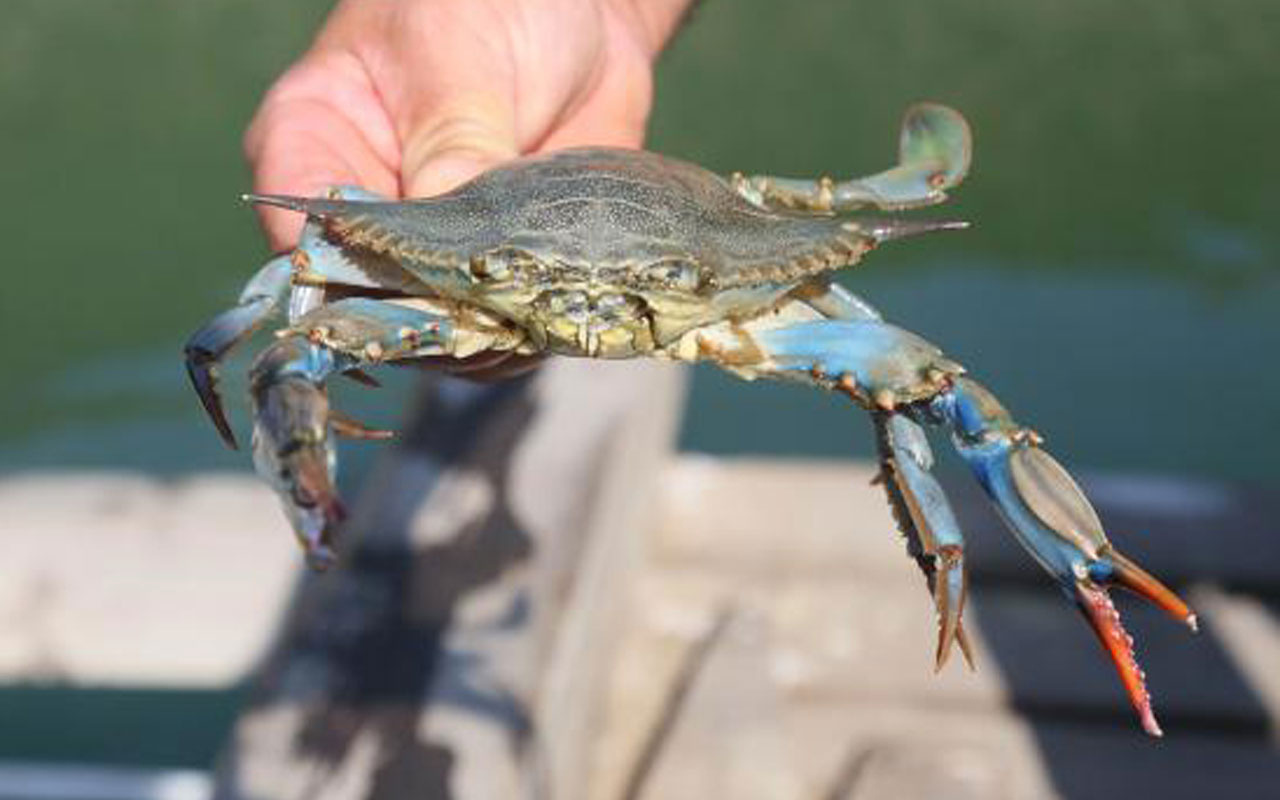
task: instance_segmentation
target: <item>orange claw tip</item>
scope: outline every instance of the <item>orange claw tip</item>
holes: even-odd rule
[[[1080,607],[1111,659],[1145,732],[1154,737],[1162,737],[1163,733],[1154,715],[1151,699],[1145,683],[1145,675],[1138,665],[1133,649],[1133,639],[1123,627],[1119,614],[1106,591],[1090,581],[1076,581],[1075,586],[1076,596]]]
[[[1198,632],[1198,621],[1195,615],[1181,598],[1155,578],[1129,559],[1113,548],[1107,548],[1105,552],[1100,554],[1110,561],[1113,567],[1112,580],[1126,589],[1142,597],[1175,618],[1183,622],[1194,632]]]

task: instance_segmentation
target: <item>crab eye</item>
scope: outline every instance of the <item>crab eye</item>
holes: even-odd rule
[[[687,292],[695,292],[702,284],[701,272],[696,265],[688,261],[672,259],[656,263],[646,268],[645,275],[649,281],[662,287]]]
[[[500,283],[512,280],[533,262],[532,258],[525,252],[511,249],[501,249],[473,255],[470,262],[471,275],[478,280]]]

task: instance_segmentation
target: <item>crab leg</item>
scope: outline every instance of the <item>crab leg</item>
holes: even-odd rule
[[[946,190],[960,183],[968,169],[971,156],[971,133],[963,117],[948,107],[932,103],[922,103],[910,107],[904,115],[899,142],[899,165],[871,176],[842,181],[824,177],[814,180],[735,174],[729,178],[733,188],[753,203],[765,208],[781,208],[830,213],[872,206],[886,211],[936,204],[946,199]]]
[[[914,334],[881,321],[872,309],[852,296],[833,291],[804,303],[824,315],[848,317],[779,323],[767,317],[744,326],[702,330],[703,351],[744,378],[769,377],[804,382],[845,393],[876,414],[882,460],[887,466],[890,498],[908,536],[916,535],[925,554],[932,547],[944,562],[960,535],[936,484],[928,477],[923,435],[911,424],[894,423],[897,418],[947,425],[954,443],[1018,540],[1075,600],[1108,652],[1146,731],[1154,736],[1160,733],[1131,642],[1106,591],[1116,584],[1133,591],[1195,629],[1196,619],[1181,599],[1110,545],[1095,511],[1070,475],[1042,448],[1037,434],[1016,424],[997,400],[933,345]],[[933,577],[941,624],[941,646],[946,644],[947,627],[956,619],[958,640],[958,607],[963,601],[963,570],[944,564]],[[793,307],[783,307],[778,316],[785,318]]]
[[[330,409],[325,382],[331,374],[369,363],[450,352],[455,329],[447,318],[406,306],[362,298],[351,298],[323,306],[299,319],[297,325],[282,332],[282,337],[259,355],[250,370],[250,389],[254,421],[253,448],[256,470],[275,489],[310,564],[314,569],[325,569],[335,561],[334,538],[345,512],[334,486],[336,459],[332,434],[385,438],[382,432],[372,430]]]
[[[907,416],[873,412],[881,467],[880,481],[884,487],[896,520],[908,541],[908,551],[917,562],[926,578],[938,613],[938,639],[935,657],[935,671],[941,671],[949,658],[953,643],[958,644],[967,664],[973,669],[973,652],[963,625],[962,617],[967,593],[967,577],[963,562],[964,544],[963,536],[947,499],[940,486],[930,473],[933,457],[922,428]]]
[[[963,625],[962,617],[967,591],[967,577],[964,565],[964,538],[954,513],[941,487],[931,474],[933,455],[923,428],[908,416],[880,411],[872,412],[881,469],[878,481],[884,488],[899,529],[906,538],[909,553],[924,574],[938,614],[938,639],[935,657],[935,672],[946,666],[953,644],[958,644],[967,664],[974,668],[973,652]],[[881,315],[871,304],[838,284],[830,284],[804,301],[806,305],[829,319],[852,322],[883,323]]]

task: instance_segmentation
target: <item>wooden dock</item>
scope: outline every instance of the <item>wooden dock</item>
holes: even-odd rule
[[[957,660],[933,675],[934,620],[930,601],[865,463],[706,458],[670,453],[681,393],[681,373],[655,365],[592,365],[589,373],[568,361],[523,384],[425,390],[423,419],[377,467],[355,509],[356,537],[339,572],[294,583],[297,557],[270,495],[247,476],[207,476],[166,483],[142,476],[14,475],[0,481],[5,550],[0,563],[0,684],[219,686],[255,673],[255,690],[207,790],[217,798],[643,800],[819,800],[1100,797],[1265,798],[1280,786],[1280,499],[1263,491],[1151,478],[1084,476],[1115,540],[1193,600],[1205,629],[1197,638],[1149,609],[1123,603],[1167,736],[1158,742],[1144,737],[1091,633],[1043,573],[1011,542],[971,485],[956,483],[957,506],[970,538],[970,625],[979,670],[971,673]]]
[[[976,493],[959,491],[960,511],[973,542],[969,629],[977,647],[977,672],[969,672],[958,658],[934,675],[932,604],[896,536],[879,492],[869,490],[871,466],[837,462],[726,461],[686,456],[669,465],[663,475],[661,516],[647,539],[647,558],[638,569],[590,775],[589,798],[663,799],[1044,798],[1138,795],[1165,798],[1268,797],[1280,776],[1274,726],[1279,714],[1280,619],[1268,579],[1255,573],[1259,560],[1280,566],[1279,542],[1242,535],[1240,526],[1278,508],[1272,499],[1184,486],[1183,499],[1199,494],[1200,508],[1181,508],[1182,530],[1154,517],[1147,521],[1169,541],[1142,540],[1137,527],[1124,529],[1127,548],[1190,592],[1205,628],[1197,638],[1151,610],[1120,600],[1165,723],[1166,739],[1154,742],[1141,733],[1109,665],[1082,619],[999,526]],[[1117,478],[1090,482],[1103,498],[1140,490]]]

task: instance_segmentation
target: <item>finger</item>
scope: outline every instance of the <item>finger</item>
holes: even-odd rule
[[[449,190],[485,170],[520,154],[514,128],[513,111],[509,102],[490,94],[463,88],[451,95],[434,90],[430,98],[421,105],[405,137],[402,171],[402,185],[406,197],[429,197]]]
[[[267,95],[246,132],[244,147],[254,174],[255,192],[314,196],[337,184],[359,185],[379,193],[394,196],[398,191],[396,165],[398,149],[395,133],[365,75],[357,63],[339,54],[308,58],[287,73]],[[278,250],[293,246],[303,221],[299,214],[259,206],[258,212],[271,247]]]
[[[398,133],[401,189],[405,197],[426,197],[442,193],[494,165],[518,155],[524,149],[516,130],[516,102],[529,103],[529,98],[517,93],[513,61],[506,36],[499,35],[514,25],[499,5],[486,3],[414,3],[377,7],[350,0],[342,5],[350,29],[357,30],[375,23],[350,21],[366,14],[376,16],[384,31],[376,48],[357,37],[351,45],[367,64]]]
[[[615,32],[613,46],[602,54],[604,61],[597,69],[598,79],[574,109],[557,124],[537,146],[537,150],[552,150],[585,144],[634,148],[642,146],[653,95],[652,60],[640,43],[619,32]],[[613,20],[606,24],[617,25]]]

